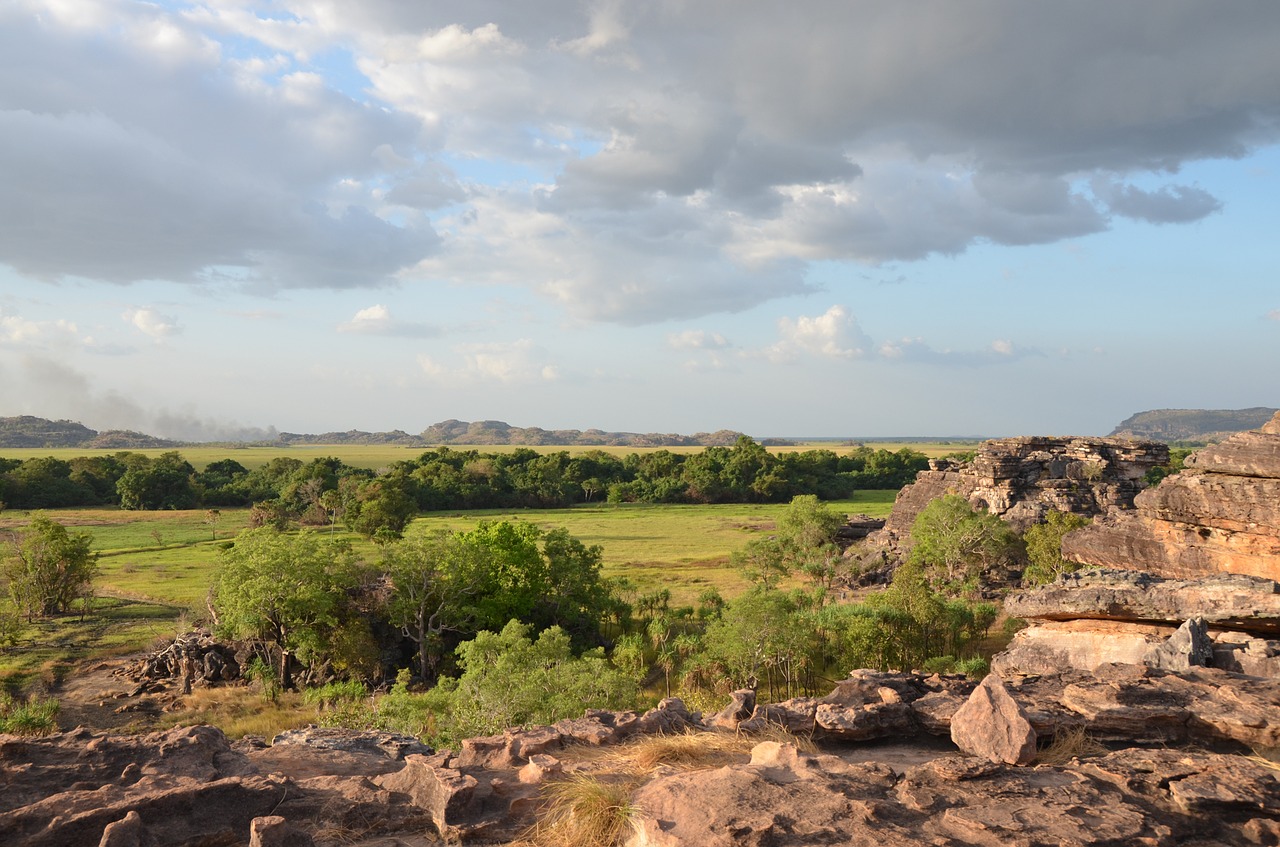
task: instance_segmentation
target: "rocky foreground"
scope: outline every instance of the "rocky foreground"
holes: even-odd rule
[[[111,736],[80,729],[41,739],[0,737],[0,832],[13,847],[192,845],[359,845],[385,847],[441,843],[509,843],[528,834],[543,804],[545,787],[572,777],[614,778],[620,761],[605,755],[657,734],[775,732],[780,724],[819,741],[821,752],[807,753],[784,740],[764,740],[731,764],[710,768],[657,766],[635,782],[628,845],[988,844],[993,845],[1280,845],[1280,771],[1250,751],[1280,747],[1280,683],[1209,668],[1180,673],[1128,665],[1105,665],[1094,673],[990,677],[980,685],[958,677],[857,672],[827,696],[755,707],[750,691],[739,692],[724,711],[703,721],[674,699],[645,714],[592,711],[580,719],[465,742],[460,751],[431,752],[410,738],[316,728],[285,734],[269,745],[251,739],[233,743],[212,727],[194,727],[141,736]],[[1061,764],[1044,764],[1042,747],[1083,731],[1111,748]],[[915,742],[912,756],[882,756],[874,744]]]

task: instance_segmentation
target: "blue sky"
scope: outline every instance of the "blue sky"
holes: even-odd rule
[[[1273,3],[1134,2],[857,2],[549,0],[528,3],[271,0],[141,3],[122,0],[11,0],[0,7],[0,415],[32,414],[196,440],[349,429],[418,431],[442,419],[500,419],[521,426],[691,433],[728,427],[761,436],[1101,434],[1140,409],[1280,406],[1277,200],[1280,195],[1280,7]]]

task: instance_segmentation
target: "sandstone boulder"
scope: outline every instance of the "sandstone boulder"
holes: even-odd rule
[[[1035,758],[1037,735],[1026,713],[1011,695],[998,674],[988,674],[972,693],[969,699],[952,717],[950,731],[953,742],[964,752],[995,762],[1017,765],[1027,765]]]

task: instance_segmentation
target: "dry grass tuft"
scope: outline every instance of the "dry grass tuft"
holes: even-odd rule
[[[1245,757],[1262,766],[1275,771],[1280,771],[1280,747],[1273,747],[1257,746],[1252,748],[1252,755]]]
[[[765,741],[794,744],[801,753],[816,752],[816,747],[810,738],[791,734],[781,727],[772,725],[766,731],[751,734],[708,731],[666,735],[645,736],[609,751],[607,758],[609,765],[621,772],[644,775],[663,765],[684,770],[708,769],[747,760],[753,747]]]
[[[619,844],[632,831],[638,812],[631,800],[631,794],[640,782],[637,778],[613,777],[578,774],[548,785],[543,791],[548,805],[534,829],[527,835],[527,843],[541,847],[612,847]]]
[[[1109,750],[1089,734],[1083,725],[1071,728],[1059,730],[1048,745],[1039,751],[1036,758],[1038,764],[1060,766],[1078,758],[1082,759],[1106,754]]]

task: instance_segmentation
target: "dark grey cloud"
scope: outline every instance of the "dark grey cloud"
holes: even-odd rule
[[[638,323],[738,310],[805,290],[804,263],[821,258],[876,263],[960,253],[977,243],[1040,244],[1104,231],[1116,215],[1156,223],[1189,223],[1219,209],[1213,186],[1159,185],[1190,161],[1241,156],[1280,139],[1280,5],[1265,0],[1213,5],[1191,0],[1084,0],[1080,2],[840,0],[713,0],[680,4],[592,0],[399,2],[209,0],[184,15],[142,5],[109,7],[105,25],[76,27],[14,7],[0,13],[0,174],[0,260],[37,278],[240,280],[264,289],[378,287],[415,274],[456,284],[527,285],[586,319]],[[306,62],[330,48],[347,50],[369,82],[366,103],[335,92]],[[228,58],[206,35],[263,44],[259,67]],[[476,162],[464,179],[443,162]]]
[[[172,26],[169,40],[157,45],[160,12],[136,5],[102,31],[58,26],[53,16],[43,21],[14,10],[0,11],[0,134],[7,140],[0,158],[0,258],[25,275],[45,279],[79,276],[121,283],[150,278],[199,281],[209,267],[242,268],[245,283],[263,288],[385,285],[391,275],[435,249],[436,237],[428,226],[397,227],[375,216],[368,208],[338,202],[334,186],[379,174],[375,152],[380,147],[411,149],[419,129],[413,120],[352,101],[303,73],[269,84],[239,77],[213,46]]]

